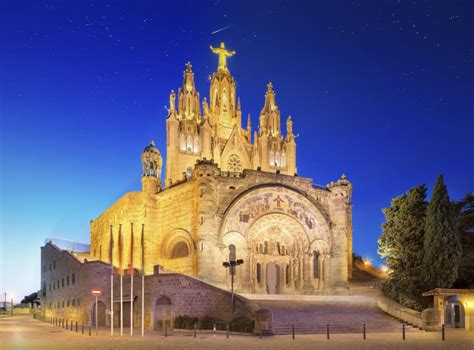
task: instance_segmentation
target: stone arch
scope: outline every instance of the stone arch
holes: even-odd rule
[[[106,304],[102,301],[99,300],[97,303],[97,323],[99,327],[101,326],[105,326],[107,317],[106,316]],[[96,306],[95,299],[91,307],[91,323],[94,327],[96,324]]]
[[[250,188],[236,197],[225,210],[219,231],[219,240],[221,241],[225,233],[232,231],[241,232],[245,237],[250,227],[257,219],[266,214],[271,213],[284,213],[295,218],[304,228],[310,242],[319,239],[327,242],[328,246],[331,246],[331,239],[329,222],[323,215],[316,205],[302,192],[292,187],[280,184],[265,184]]]
[[[153,329],[158,330],[164,330],[166,326],[169,331],[173,327],[174,311],[174,306],[172,302],[171,298],[166,295],[159,295],[154,298],[152,303],[153,317]]]
[[[185,244],[188,252],[188,256],[192,254],[196,248],[196,245],[190,233],[184,229],[178,228],[173,230],[169,235],[167,235],[161,246],[161,256],[172,260],[173,250],[177,244]]]

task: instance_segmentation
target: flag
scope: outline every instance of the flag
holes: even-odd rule
[[[129,273],[131,275],[133,275],[133,262],[134,244],[134,238],[133,227],[133,223],[131,223],[131,234],[130,251],[130,256]]]
[[[120,275],[123,275],[123,247],[122,228],[122,224],[119,224],[119,243],[118,241],[119,247],[119,271]]]
[[[145,245],[144,238],[144,224],[142,224],[141,241],[141,256],[142,262],[141,260],[142,270],[142,275],[146,274],[145,273],[145,265],[144,248],[144,243]]]
[[[110,225],[110,232],[109,249],[109,260],[112,265],[113,265],[113,248],[114,244],[113,233],[113,227],[114,226]]]

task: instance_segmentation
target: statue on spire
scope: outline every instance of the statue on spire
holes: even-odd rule
[[[233,51],[228,51],[225,47],[224,43],[222,41],[219,48],[213,48],[212,45],[210,47],[211,51],[219,56],[218,66],[218,70],[223,69],[223,70],[227,70],[226,62],[226,58],[228,57],[232,57],[237,52]]]

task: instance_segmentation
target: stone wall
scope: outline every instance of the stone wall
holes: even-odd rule
[[[41,289],[42,315],[48,317],[54,317],[84,324],[92,322],[95,299],[92,295],[92,289],[98,289],[102,291],[102,295],[98,299],[106,308],[99,310],[99,316],[105,320],[106,325],[110,325],[110,316],[105,314],[106,310],[111,310],[111,301],[110,280],[111,274],[110,265],[98,261],[86,262],[80,262],[71,252],[63,251],[51,244],[48,244],[42,248],[42,263],[46,268],[42,275],[42,281],[46,287]],[[231,320],[231,293],[208,284],[186,275],[171,273],[145,275],[145,293],[144,297],[145,313],[145,328],[150,329],[156,328],[161,314],[157,306],[160,300],[166,299],[170,301],[171,321],[177,316],[182,315],[201,318],[207,316],[225,320]],[[141,276],[135,270],[134,283],[134,326],[141,327],[141,316],[142,284]],[[114,325],[119,327],[119,313],[120,277],[115,269],[114,280]],[[235,308],[238,313],[247,315],[251,314],[252,303],[238,295],[235,301]],[[123,278],[123,294],[128,313],[130,312],[131,276],[126,274]],[[50,283],[56,285],[49,290]],[[123,315],[125,320],[128,315]],[[74,274],[74,283],[72,279]]]
[[[392,300],[382,296],[378,296],[377,301],[378,307],[383,311],[394,317],[395,317],[405,322],[415,326],[421,329],[423,328],[423,322],[421,312],[416,311],[403,306]]]

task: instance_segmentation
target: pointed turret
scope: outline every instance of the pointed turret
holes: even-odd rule
[[[280,113],[275,101],[275,94],[272,83],[270,81],[267,85],[267,90],[265,96],[265,103],[263,108],[261,112],[260,120],[260,124],[261,132],[268,132],[270,136],[276,136],[280,135]]]
[[[200,121],[200,117],[201,115],[200,110],[199,93],[195,90],[194,74],[192,70],[192,66],[189,61],[186,65],[185,71],[183,73],[183,86],[179,89],[178,94],[178,111],[180,119],[183,119]]]

